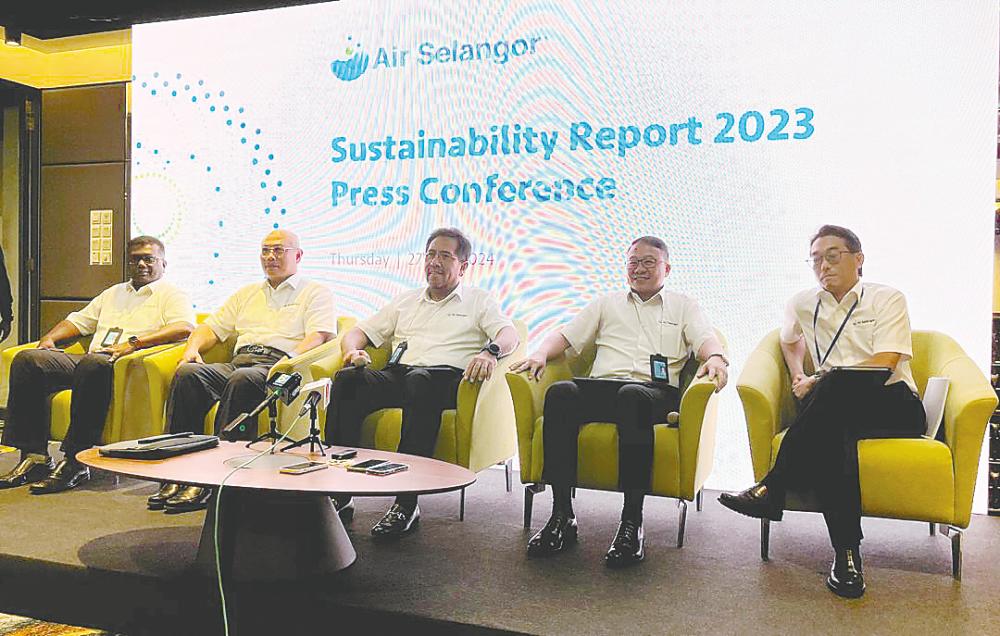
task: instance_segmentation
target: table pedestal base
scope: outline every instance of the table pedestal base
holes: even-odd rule
[[[286,580],[331,574],[350,566],[356,560],[356,552],[328,496],[224,487],[220,504],[218,537],[223,580],[259,581]],[[197,556],[196,568],[205,575],[216,576],[215,543],[216,503],[213,498],[209,504]]]

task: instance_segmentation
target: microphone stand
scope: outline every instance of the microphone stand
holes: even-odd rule
[[[283,437],[277,433],[277,420],[278,412],[277,399],[269,402],[267,406],[268,410],[269,426],[269,430],[246,444],[247,449],[253,445],[264,440],[276,442]],[[270,454],[275,454],[275,448],[273,444],[270,450]]]
[[[324,446],[329,446],[322,441],[319,435],[320,431],[317,423],[318,413],[318,404],[314,402],[309,406],[310,424],[309,435],[286,446],[282,450],[282,452],[305,445],[307,442],[309,445],[309,452],[314,453],[314,446],[318,447],[321,455],[325,457],[325,453]]]

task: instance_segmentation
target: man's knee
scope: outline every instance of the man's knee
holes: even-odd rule
[[[108,355],[89,353],[80,359],[76,369],[77,374],[101,373],[109,371],[113,366]]]
[[[431,373],[427,369],[419,368],[414,368],[407,372],[404,378],[404,395],[407,403],[409,403],[430,397],[429,390],[432,383]]]
[[[196,363],[183,363],[178,366],[174,376],[173,382],[175,387],[188,387],[201,385],[200,376],[203,365]]]
[[[262,368],[250,367],[242,367],[234,370],[227,382],[227,388],[231,390],[243,390],[251,388],[258,389],[263,389],[266,381],[266,370]]]
[[[549,406],[566,404],[577,399],[579,395],[579,389],[574,381],[561,381],[553,384],[549,387],[545,395],[545,403]]]
[[[28,349],[18,352],[15,356],[11,365],[11,373],[19,372],[24,373],[32,373],[39,370],[46,359],[53,355],[53,352],[42,349]]]
[[[643,405],[647,405],[651,403],[653,399],[647,388],[639,384],[626,384],[618,390],[616,397],[617,405],[621,408],[637,407]]]
[[[350,366],[337,371],[333,378],[333,391],[340,391],[348,390],[353,392],[363,381],[364,375],[367,371],[367,367],[360,367]]]

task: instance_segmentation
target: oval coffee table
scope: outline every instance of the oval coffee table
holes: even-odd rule
[[[300,475],[280,474],[279,467],[308,460],[326,461],[320,454],[299,450],[264,455],[247,468],[237,471],[227,480],[219,502],[218,531],[223,576],[243,580],[277,580],[329,574],[350,566],[357,556],[329,495],[380,496],[440,493],[463,489],[476,481],[476,475],[468,469],[431,458],[360,448],[352,462],[377,458],[409,465],[409,470],[381,477],[353,472],[337,466]],[[141,460],[101,457],[96,447],[77,454],[77,460],[94,468],[146,480],[181,483],[215,488],[240,464],[256,454],[243,443],[222,441],[218,447],[162,460]],[[215,549],[216,501],[210,500],[198,550],[197,567],[207,573],[216,572]],[[260,443],[258,453],[267,447]]]

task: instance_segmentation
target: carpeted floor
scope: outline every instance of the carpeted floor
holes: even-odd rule
[[[349,627],[376,634],[401,629],[420,634],[511,633],[566,634],[721,634],[757,632],[913,634],[1000,633],[1000,518],[976,517],[965,535],[965,578],[960,584],[950,577],[950,542],[941,536],[930,537],[926,523],[865,519],[866,540],[863,547],[869,591],[864,598],[851,602],[833,596],[823,585],[831,554],[820,515],[790,512],[782,523],[772,524],[770,563],[759,560],[759,523],[724,510],[708,492],[702,513],[689,508],[685,547],[676,549],[677,509],[675,501],[651,497],[646,506],[647,561],[624,572],[606,569],[601,560],[616,526],[621,496],[580,490],[575,504],[580,522],[580,544],[556,558],[528,559],[523,548],[531,532],[521,529],[522,491],[504,492],[502,471],[488,470],[469,490],[465,522],[458,521],[458,494],[423,497],[421,529],[395,544],[374,543],[367,532],[389,503],[386,499],[359,499],[357,517],[348,527],[358,553],[358,562],[336,577],[278,585],[234,586],[226,590],[238,610],[233,634],[298,633]],[[29,495],[24,488],[0,492],[0,610],[69,624],[86,625],[129,634],[219,633],[219,610],[212,582],[190,575],[204,513],[171,516],[144,510],[144,498],[156,490],[153,484],[101,475],[76,491],[42,497]],[[552,499],[546,494],[535,496],[534,530],[544,523]],[[0,471],[14,458],[0,456]]]

